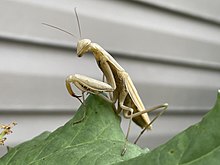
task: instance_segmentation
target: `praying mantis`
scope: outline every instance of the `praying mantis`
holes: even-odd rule
[[[127,149],[126,147],[130,130],[131,122],[132,120],[143,129],[137,138],[134,143],[136,143],[142,134],[147,130],[152,129],[152,123],[161,115],[165,112],[168,106],[168,103],[163,104],[147,109],[145,108],[143,103],[129,75],[118,63],[111,55],[100,46],[96,43],[91,42],[91,40],[87,39],[82,39],[77,42],[77,56],[82,57],[85,53],[90,52],[94,55],[96,61],[98,66],[103,73],[106,82],[99,81],[89,77],[77,74],[73,75],[69,75],[66,80],[66,87],[70,95],[80,100],[78,96],[74,93],[71,87],[72,83],[79,89],[84,93],[85,92],[96,94],[102,97],[113,104],[118,103],[117,109],[115,109],[116,114],[120,114],[122,111],[125,118],[129,119],[129,124],[125,139],[125,142],[121,154],[123,156]],[[147,113],[151,112],[158,109],[162,109],[154,118],[152,121],[150,119]],[[80,37],[81,39],[81,30],[78,16],[75,7],[75,13],[77,20],[79,31]],[[43,23],[46,25],[55,28],[72,35],[72,34],[54,26]],[[102,95],[103,92],[109,92],[110,97]]]
[[[131,119],[139,126],[143,129],[138,137],[135,141],[135,144],[146,129],[152,129],[152,123],[167,109],[168,105],[167,103],[153,107],[149,109],[145,109],[145,108],[135,87],[129,75],[116,61],[113,57],[100,46],[98,44],[94,43],[87,39],[84,39],[77,42],[77,53],[78,57],[82,57],[86,52],[92,52],[96,60],[99,67],[103,73],[106,79],[107,83],[105,83],[87,77],[79,79],[78,78],[76,82],[76,76],[70,75],[66,80],[67,88],[70,94],[74,97],[74,93],[71,88],[70,83],[75,84],[80,90],[93,93],[98,92],[98,93],[103,92],[113,92],[113,96],[110,97],[110,102],[115,103],[118,101],[118,108],[115,113],[119,114],[122,110],[125,118],[130,119],[128,128],[126,136],[126,141],[127,143],[128,136],[130,131]],[[147,113],[161,108],[164,110],[157,114],[155,118],[151,121]],[[122,156],[126,151],[126,142],[125,144],[123,150],[121,154]],[[92,81],[97,83],[89,83]],[[108,90],[105,88],[108,87]]]

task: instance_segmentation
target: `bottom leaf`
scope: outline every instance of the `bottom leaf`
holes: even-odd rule
[[[99,165],[111,164],[130,159],[147,152],[133,144],[128,143],[126,155],[121,156],[121,152],[123,147],[125,138],[120,126],[120,120],[119,116],[115,114],[112,108],[112,105],[108,103],[99,97],[91,94],[84,103],[86,104],[81,106],[73,119],[72,119],[63,126],[51,133],[46,132],[35,138],[27,142],[21,144],[12,149],[4,156],[0,160],[0,164],[4,165],[25,164],[46,164],[57,165],[63,164],[67,165],[69,164],[73,165],[78,164],[78,165],[85,164],[89,165],[92,164],[101,164]]]

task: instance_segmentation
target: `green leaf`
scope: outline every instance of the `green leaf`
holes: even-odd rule
[[[202,120],[199,123],[192,126],[176,136],[168,142],[152,151],[127,161],[115,164],[122,165],[141,165],[145,164],[154,165],[175,165],[179,164],[184,165],[215,165],[220,164],[220,129],[219,131],[220,123],[220,91],[219,89],[216,104],[212,110],[206,114]]]
[[[88,165],[97,164],[104,165],[111,164],[130,159],[138,156],[141,154],[146,152],[137,146],[129,143],[128,145],[126,154],[121,157],[121,152],[123,147],[125,138],[120,126],[120,117],[113,112],[112,105],[95,95],[90,95],[83,105],[79,109],[74,118],[72,119],[63,126],[51,133],[46,132],[31,140],[21,144],[13,148],[4,156],[0,160],[0,164],[5,165],[27,165],[29,164],[34,165],[39,164],[54,165],[58,165],[62,164],[67,165],[73,165],[77,164],[80,165],[84,164]]]

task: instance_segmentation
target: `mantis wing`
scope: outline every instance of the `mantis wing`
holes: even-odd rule
[[[124,76],[124,80],[128,94],[128,95],[125,100],[124,104],[134,109],[134,113],[140,112],[145,110],[145,108],[137,91],[129,75],[128,74]],[[132,120],[138,125],[143,128],[150,123],[150,119],[147,113],[144,113],[139,116],[133,118]],[[150,129],[153,127],[151,126],[147,127]]]

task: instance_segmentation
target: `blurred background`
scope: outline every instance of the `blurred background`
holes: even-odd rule
[[[95,0],[1,0],[0,7],[0,124],[6,123],[17,122],[17,126],[13,128],[14,133],[9,136],[4,147],[0,146],[0,155],[6,152],[6,145],[14,146],[35,136],[46,130],[52,131],[64,124],[71,118],[80,105],[77,100],[69,96],[66,90],[64,82],[67,75],[78,73],[102,80],[102,73],[98,68],[94,58],[91,54],[87,54],[81,58],[76,57],[76,43],[79,37],[79,32],[73,8],[77,7],[82,33],[82,38],[88,38],[100,45],[111,54],[130,75],[139,93],[146,108],[167,102],[169,103],[169,109],[165,114],[155,121],[153,130],[145,133],[138,143],[143,148],[147,147],[152,149],[164,143],[178,133],[193,124],[201,120],[201,118],[215,103],[217,91],[220,86],[220,18],[219,1],[215,0],[211,2],[207,0],[180,1],[168,0],[141,0],[131,1],[113,0],[109,1]],[[77,38],[73,37],[41,24],[46,23],[57,26],[74,34]],[[132,132],[128,140],[133,141],[141,131],[133,122]],[[127,121],[123,120],[122,127],[126,131]]]

